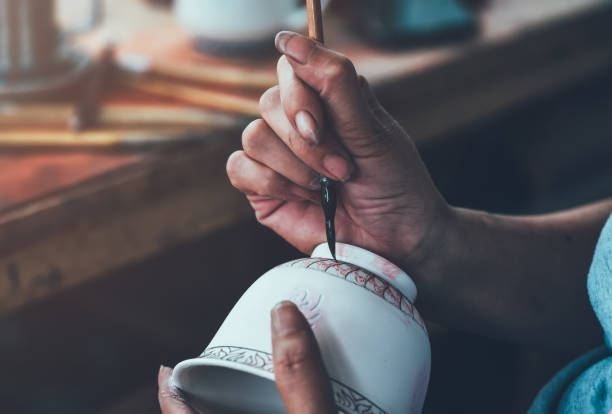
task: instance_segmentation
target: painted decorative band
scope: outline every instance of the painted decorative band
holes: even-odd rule
[[[401,292],[386,281],[378,276],[359,267],[351,264],[330,259],[318,258],[304,258],[295,260],[279,266],[278,268],[290,267],[293,268],[302,268],[320,271],[335,277],[343,279],[353,284],[361,287],[377,295],[389,303],[414,320],[423,330],[427,334],[425,323],[415,307]]]
[[[273,373],[273,362],[272,355],[264,352],[248,348],[228,346],[209,347],[201,354],[200,358],[205,359],[210,359],[234,362],[251,367]]]
[[[254,368],[271,373],[273,373],[273,362],[272,355],[265,352],[247,348],[228,346],[220,346],[216,347],[207,348],[199,358],[206,359],[219,360],[236,363]],[[334,379],[330,378],[334,395],[336,406],[342,413],[349,414],[387,414],[382,409],[355,390]]]

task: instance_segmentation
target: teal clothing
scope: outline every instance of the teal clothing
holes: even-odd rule
[[[527,414],[612,414],[612,215],[602,232],[595,251],[587,282],[589,297],[594,310],[603,328],[605,336],[605,345],[590,352],[574,361],[560,372],[540,391]]]

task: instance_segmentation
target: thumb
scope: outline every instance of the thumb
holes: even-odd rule
[[[297,307],[290,302],[282,302],[273,309],[271,314],[274,369],[277,386],[289,414],[330,414],[337,413],[335,406],[331,387],[315,337],[306,320]]]
[[[361,89],[363,84],[357,73],[353,64],[347,57],[325,47],[321,44],[297,33],[283,31],[278,34],[275,41],[277,49],[286,56],[294,71],[296,76],[319,95],[323,102],[328,117],[327,122],[353,155],[359,156],[359,151],[376,133],[376,120],[362,93]]]

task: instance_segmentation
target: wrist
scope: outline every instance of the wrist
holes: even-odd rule
[[[444,202],[432,215],[433,218],[425,228],[420,239],[417,243],[403,243],[406,248],[401,257],[399,265],[413,278],[418,287],[424,284],[430,286],[439,282],[444,272],[445,264],[450,256],[453,242],[456,238],[454,235],[459,227],[462,215],[460,209],[451,206]]]

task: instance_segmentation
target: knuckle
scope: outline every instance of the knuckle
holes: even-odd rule
[[[261,184],[260,194],[267,196],[273,196],[275,193],[275,187],[273,183],[269,181],[266,181],[262,183]]]
[[[292,346],[287,347],[278,355],[276,357],[274,361],[275,368],[287,373],[296,373],[311,365],[312,361],[312,352],[299,341],[291,341],[293,342]]]
[[[356,76],[356,71],[354,66],[351,60],[344,56],[337,56],[332,62],[326,71],[326,77],[328,82],[334,82],[332,83],[340,82],[346,79]]]
[[[265,139],[267,135],[269,130],[265,120],[259,119],[252,122],[247,126],[243,132],[242,137],[242,145],[247,154],[252,154],[261,151],[265,143]]]
[[[297,350],[289,351],[285,354],[278,360],[276,362],[281,369],[292,372],[298,371],[306,365],[307,357],[306,352]]]
[[[262,178],[262,192],[267,195],[271,196],[274,195],[278,195],[282,194],[284,184],[277,174],[274,171],[270,170],[265,172]]]
[[[273,183],[277,181],[279,177],[276,172],[271,169],[266,169],[263,173],[262,179],[267,183]]]
[[[279,101],[278,97],[279,91],[279,86],[274,86],[264,92],[260,99],[259,104],[260,114],[268,114],[274,111]]]

